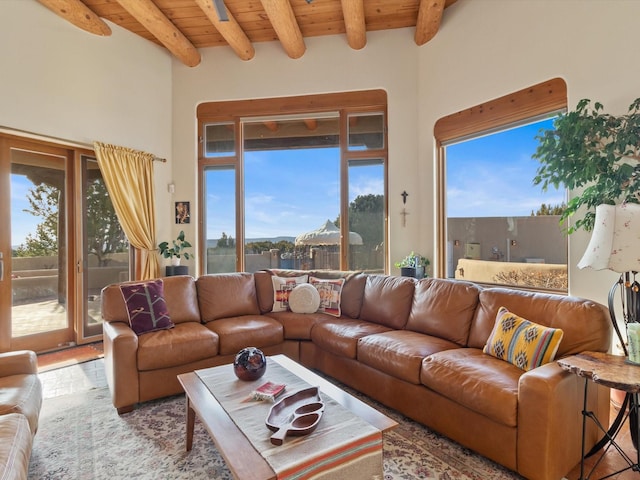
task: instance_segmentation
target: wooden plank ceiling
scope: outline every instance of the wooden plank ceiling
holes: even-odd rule
[[[285,54],[292,58],[300,58],[306,51],[305,38],[326,35],[344,35],[345,47],[358,50],[366,46],[366,32],[409,27],[415,27],[414,41],[418,45],[423,45],[433,38],[438,31],[446,8],[458,0],[223,0],[216,1],[225,8],[228,20],[221,22],[213,0],[37,0],[56,14],[80,28],[96,35],[111,35],[111,29],[105,19],[166,48],[185,65],[196,66],[202,61],[198,49],[206,47],[231,48],[240,59],[249,60],[255,56],[254,43],[279,41]]]

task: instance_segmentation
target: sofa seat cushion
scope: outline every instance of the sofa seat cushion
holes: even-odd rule
[[[137,363],[139,372],[174,367],[209,358],[218,354],[219,346],[219,340],[217,335],[200,323],[192,322],[176,324],[173,329],[151,332],[138,337]]]
[[[380,324],[358,320],[343,318],[334,318],[315,324],[311,331],[311,338],[314,344],[324,350],[339,356],[356,359],[357,346],[359,339],[369,335],[391,331],[391,329]]]
[[[206,324],[206,327],[217,334],[220,339],[219,354],[224,355],[236,354],[243,348],[250,346],[259,348],[281,344],[284,340],[284,329],[282,324],[276,320],[267,316],[259,315],[247,315],[215,320]]]
[[[489,418],[510,427],[517,427],[518,386],[519,378],[525,372],[513,365],[483,353],[481,349],[469,348],[461,348],[435,353],[423,359],[421,373],[421,383],[430,389],[453,401]]]
[[[34,435],[37,430],[39,416],[43,398],[41,381],[36,374],[17,374],[4,377],[0,377],[0,415],[4,415],[12,413],[19,413],[25,416],[28,422],[31,431]]]
[[[292,312],[269,312],[267,316],[275,319],[283,325],[284,331],[284,338],[290,340],[311,340],[311,330],[315,324],[335,318],[325,313],[320,313],[300,314]]]
[[[4,480],[15,480],[27,478],[29,463],[32,447],[32,435],[28,421],[22,414],[16,413],[9,414],[0,416],[0,477]]]
[[[423,358],[433,353],[448,349],[459,348],[456,344],[450,341],[415,332],[404,330],[397,330],[376,334],[368,335],[359,339],[357,347],[357,357],[358,361],[397,378],[418,385],[420,384],[420,375]]]

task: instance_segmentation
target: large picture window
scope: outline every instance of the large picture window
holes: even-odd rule
[[[436,126],[436,135],[439,145],[440,220],[439,225],[441,276],[466,280],[485,284],[564,292],[568,290],[567,253],[567,236],[560,222],[560,215],[566,204],[566,191],[543,191],[532,183],[538,166],[532,157],[537,145],[536,136],[540,130],[552,128],[553,117],[566,106],[566,88],[561,80],[554,80],[465,111],[465,115],[445,117]]]
[[[239,271],[253,272],[265,268],[331,269],[384,272],[386,263],[385,202],[387,153],[386,142],[386,94],[376,91],[245,102],[229,102],[200,105],[198,115],[202,146],[199,159],[202,191],[204,247],[207,251],[201,268],[204,273]]]

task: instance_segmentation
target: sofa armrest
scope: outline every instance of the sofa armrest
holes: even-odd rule
[[[21,351],[16,351],[0,353],[0,377],[23,374],[37,374],[38,370],[37,356],[33,351],[25,350],[19,350]]]
[[[113,406],[117,408],[119,413],[130,411],[139,400],[139,380],[137,362],[138,338],[129,325],[123,322],[104,322],[103,327],[104,359],[106,377],[111,393]]]
[[[518,425],[517,454],[518,470],[520,474],[528,478],[560,479],[579,462],[581,457],[582,415],[584,397],[585,379],[563,370],[555,361],[527,372],[520,377],[518,393]],[[608,425],[610,400],[608,389],[590,382],[588,392],[588,408],[593,411],[604,425]],[[589,421],[586,439],[587,450],[597,442],[599,434],[593,422]]]

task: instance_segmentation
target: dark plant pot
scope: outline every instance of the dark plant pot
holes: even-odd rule
[[[414,267],[402,267],[400,268],[401,272],[401,276],[408,277],[416,277],[416,268]]]
[[[425,268],[424,266],[420,266],[415,268],[415,278],[420,279],[424,278],[425,274]]]
[[[188,266],[184,265],[178,265],[176,266],[166,266],[165,269],[165,276],[188,275]]]
[[[255,380],[263,376],[266,370],[267,365],[266,358],[262,351],[254,347],[246,347],[238,352],[234,360],[234,372],[240,380],[249,381]]]

